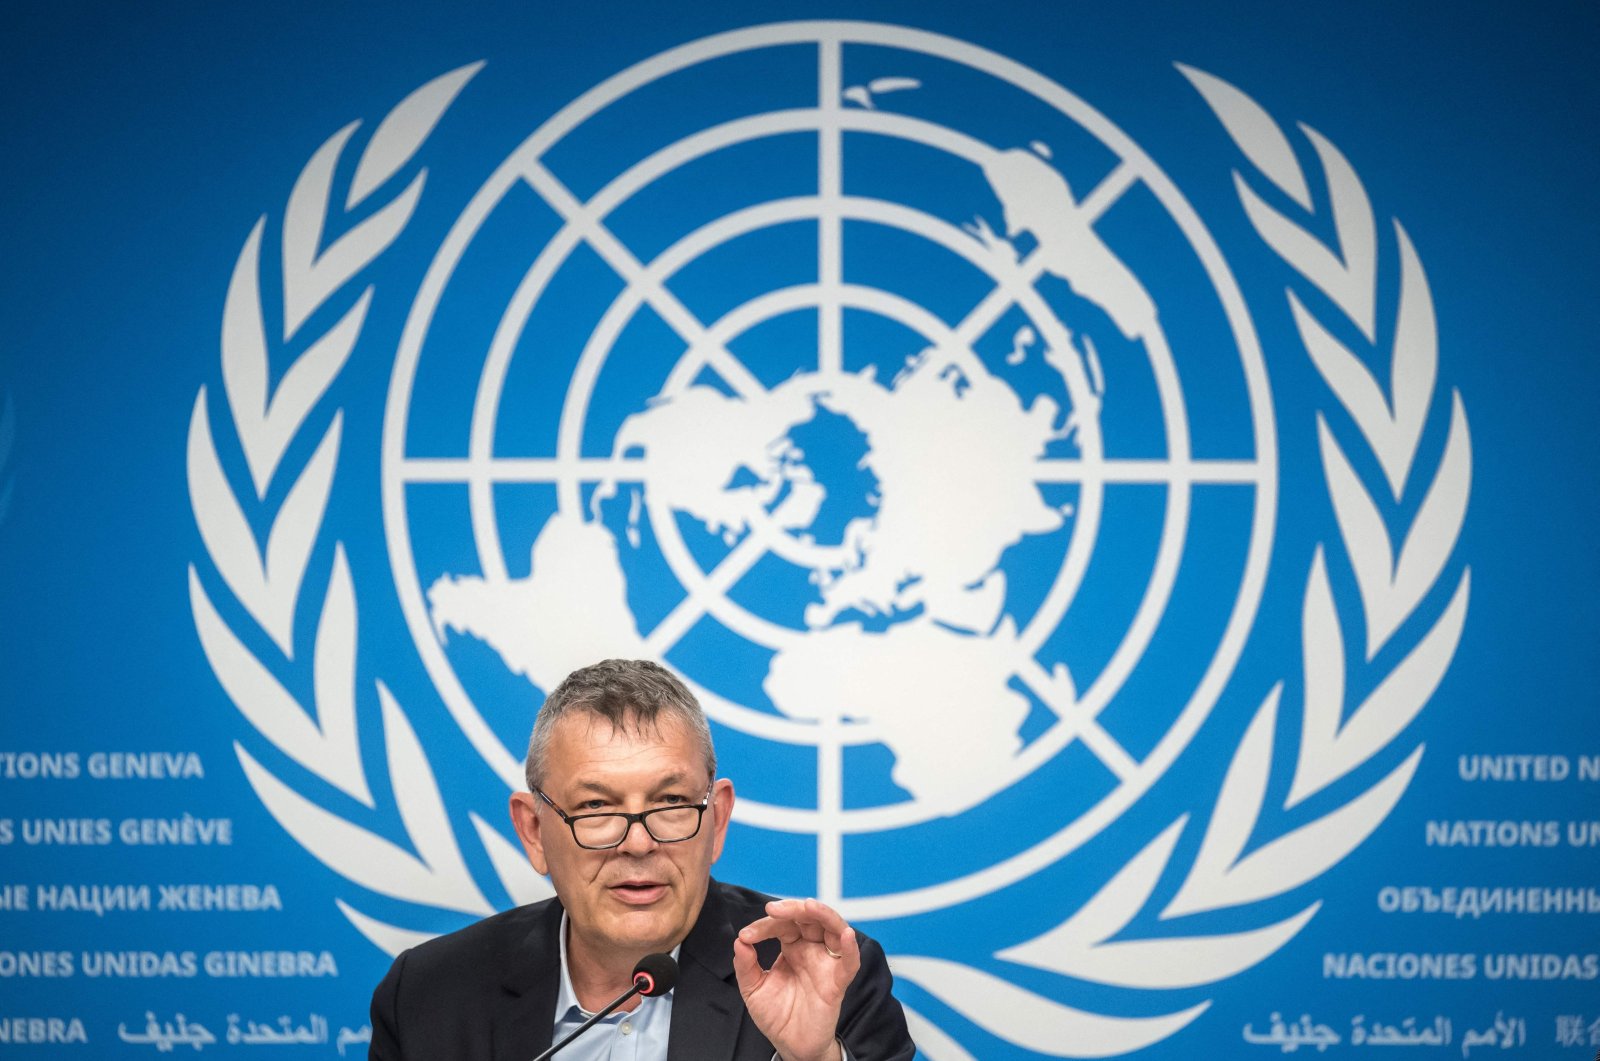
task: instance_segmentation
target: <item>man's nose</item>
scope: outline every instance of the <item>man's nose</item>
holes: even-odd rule
[[[626,853],[637,855],[649,853],[659,845],[650,834],[643,821],[633,821],[627,823],[627,830],[619,849]]]

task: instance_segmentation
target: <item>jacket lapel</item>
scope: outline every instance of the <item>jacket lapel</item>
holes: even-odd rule
[[[510,945],[499,958],[504,972],[501,984],[503,994],[491,1022],[492,1055],[495,1061],[529,1061],[551,1045],[560,978],[558,937],[562,914],[560,903],[552,899],[537,909],[531,930]]]
[[[679,979],[673,994],[673,1008],[666,1061],[732,1061],[745,1011],[737,986],[732,965],[732,947],[735,931],[715,880],[711,882],[700,917],[680,948]]]

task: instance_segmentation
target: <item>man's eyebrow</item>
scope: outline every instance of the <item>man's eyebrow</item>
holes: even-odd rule
[[[618,791],[601,782],[592,780],[577,780],[573,787],[576,792],[591,793],[607,798],[614,802],[619,801],[621,797]],[[688,775],[681,772],[674,772],[655,780],[650,787],[653,793],[661,790],[684,787]]]

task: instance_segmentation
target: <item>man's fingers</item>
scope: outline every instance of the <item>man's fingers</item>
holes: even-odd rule
[[[853,928],[836,911],[817,900],[806,900],[807,914],[812,918],[812,922],[822,930],[824,943],[830,953],[850,958],[853,962],[859,960],[859,951]]]
[[[822,932],[838,937],[849,927],[845,919],[830,907],[815,899],[800,900],[777,900],[767,903],[768,918],[786,920],[802,926],[814,926]]]
[[[748,944],[753,944],[765,939],[776,939],[784,943],[792,943],[804,938],[802,927],[793,921],[779,917],[768,916],[751,923],[741,930],[738,937],[739,941]]]
[[[737,982],[742,993],[747,994],[759,985],[764,976],[764,972],[760,966],[754,947],[742,938],[735,938],[733,950],[733,964]]]
[[[847,922],[839,913],[817,899],[785,899],[772,901],[767,904],[767,911],[769,915],[797,921],[815,923],[827,930],[842,932],[847,926]]]
[[[744,944],[753,944],[765,939],[777,939],[786,947],[803,941],[819,945],[838,963],[835,969],[841,983],[848,984],[860,967],[860,950],[855,931],[836,911],[815,899],[785,899],[767,903],[767,915],[746,926],[739,934],[739,941]]]

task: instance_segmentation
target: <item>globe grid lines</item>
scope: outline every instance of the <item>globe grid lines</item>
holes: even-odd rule
[[[652,637],[653,647],[670,647],[664,642],[675,639],[690,623],[680,621],[686,612],[691,620],[707,610],[707,601],[714,606],[723,602],[723,595],[715,590],[718,586],[730,584],[734,579],[719,577],[710,585],[696,577],[699,573],[688,560],[682,548],[668,546],[668,555],[677,576],[692,590],[681,611],[670,617],[666,625],[669,634]],[[629,195],[642,180],[633,176],[635,172],[643,173],[643,179],[653,179],[654,170],[665,165],[661,160],[680,156],[679,145],[669,145],[618,177],[586,204],[580,204],[568,197],[555,204],[564,215],[571,217],[580,212],[585,214],[583,231],[602,229],[596,216],[616,207],[616,200],[607,201],[611,189],[621,189]],[[1016,303],[1031,311],[1030,316],[1049,332],[1053,315],[1039,300],[1031,282],[1039,273],[1037,266],[1030,268],[1027,263],[1016,271],[1026,277],[1025,285],[1001,284],[1005,298],[995,299],[993,295],[967,316],[960,331],[971,333],[979,330],[988,322],[986,318],[1003,306]],[[1080,501],[1080,517],[1075,523],[1075,529],[1090,524],[1091,535],[1076,537],[1075,544],[1084,546],[1073,550],[1050,597],[1061,606],[1055,611],[1063,611],[1087,567],[1087,543],[1092,537],[1092,529],[1098,510],[1095,484],[1090,482],[1091,490]],[[943,221],[875,200],[861,200],[869,207],[858,211],[863,217],[894,223],[896,214],[903,214],[912,222],[901,221],[901,227],[909,228],[972,259],[971,240],[953,238],[940,239],[923,222],[937,226],[943,225]],[[593,333],[585,355],[607,348],[627,318],[627,314],[640,300],[627,298],[636,289],[632,279],[640,275],[635,270],[636,263],[631,257],[612,250],[606,254],[609,261],[617,262],[630,281],[630,286],[612,308],[626,310],[613,317],[608,310],[609,325],[604,321]],[[644,289],[646,300],[656,296],[663,290],[659,277],[673,272],[681,260],[690,260],[694,255],[695,232],[660,256],[649,268],[650,282]],[[965,153],[973,163],[980,161],[972,155],[989,149],[969,138],[956,136],[940,127],[909,121],[921,142],[941,145],[944,149]],[[1104,210],[1134,180],[1132,168],[1123,162],[1088,199],[1094,211]],[[1169,370],[1163,389],[1168,398],[1179,404],[1167,404],[1171,436],[1181,444],[1186,438],[1186,430],[1182,424],[1181,397]],[[580,435],[586,395],[581,387],[575,386],[568,393],[568,406],[576,409],[576,417],[562,421],[564,427],[571,426],[572,430],[564,432],[567,439]],[[481,504],[481,517],[475,524],[481,543],[491,543],[495,539],[487,490],[480,490],[475,493]],[[739,623],[737,614],[731,624],[735,629],[742,625],[759,627],[765,630],[766,637],[746,629],[745,634],[770,644],[782,637],[782,631],[744,613],[745,624]],[[1127,673],[1137,659],[1143,644],[1128,640],[1119,656],[1125,665],[1113,667],[1109,673]],[[812,207],[810,200],[803,200],[795,216],[809,219],[815,216],[824,232],[833,227],[826,222],[830,211]],[[652,522],[670,544],[675,537],[675,525],[664,517],[660,506],[651,506]],[[1032,683],[1036,694],[1060,715],[1064,708],[1053,687]],[[683,359],[673,375],[679,383],[693,376],[704,365],[692,359]],[[748,552],[724,561],[733,564],[731,571],[735,577],[759,559],[759,554]],[[1178,543],[1176,534],[1169,533],[1166,539],[1166,570],[1175,572]],[[1169,529],[1181,526],[1184,509],[1184,499],[1174,497],[1171,506],[1167,525]],[[569,484],[561,483],[562,502],[570,510],[576,509],[576,493]],[[790,124],[811,131],[814,125],[805,112],[790,115]],[[910,135],[896,125],[897,119],[890,115],[887,125],[873,130],[890,135]],[[1145,610],[1146,621],[1135,624],[1135,631],[1154,632],[1154,613]],[[703,325],[689,331],[679,326],[680,335],[692,344],[704,333]],[[1168,587],[1161,587],[1160,591],[1146,595],[1158,611]],[[826,154],[819,151],[819,163],[832,172],[840,164],[835,156],[829,163]],[[486,568],[504,568],[497,553],[490,554]],[[723,623],[730,623],[725,609],[713,606],[712,610]],[[819,179],[819,188],[839,183],[825,173]],[[709,349],[720,354],[726,353],[725,343],[710,343]],[[1059,348],[1066,348],[1069,342],[1065,335],[1057,334],[1055,344]],[[974,259],[973,264],[992,273],[991,263]],[[761,130],[758,125],[743,118],[742,123],[758,134]],[[764,715],[741,711],[746,722]],[[749,386],[742,386],[734,378],[735,389],[748,395]],[[701,149],[711,149],[717,138],[713,135]],[[492,398],[478,407],[482,409],[494,406],[496,400]],[[1109,755],[1108,741],[1098,741],[1098,745]],[[721,362],[715,366],[727,380],[728,375]],[[498,379],[489,388],[490,395],[498,392]],[[1093,450],[1097,439],[1090,437],[1086,449]],[[1113,765],[1113,770],[1120,774],[1125,772],[1126,766]],[[718,227],[719,221],[703,227],[702,232]],[[1070,732],[1062,730],[1063,743],[1071,737]],[[674,252],[683,247],[691,247],[680,256]],[[546,175],[539,178],[541,186],[551,179]],[[670,380],[664,391],[670,392],[675,388]],[[729,228],[736,233],[740,226],[730,223]],[[1119,756],[1113,762],[1126,762],[1126,756]],[[1035,621],[1029,630],[1037,629],[1041,624]],[[1034,648],[1044,639],[1036,636]],[[1176,419],[1172,414],[1174,407],[1179,410]],[[524,163],[525,168],[534,168],[533,163]],[[723,718],[726,723],[739,724],[733,720]],[[824,307],[832,300],[822,299]],[[730,239],[731,231],[721,236]],[[1045,746],[1052,746],[1055,741],[1047,741]],[[1170,360],[1162,364],[1170,369]],[[481,448],[488,449],[486,440]],[[811,733],[806,739],[816,739]],[[826,243],[825,237],[818,243]]]
[[[672,567],[689,594],[647,638],[649,652],[662,657],[693,623],[709,611],[726,624],[730,621],[725,609],[718,606],[728,589],[782,536],[759,534],[744,539],[731,555],[724,558],[713,573],[688,573],[693,565],[676,536],[670,513],[653,498],[647,505]],[[856,306],[878,309],[922,332],[930,342],[941,347],[960,346],[947,327],[917,306],[880,291],[870,291],[880,304],[874,306],[872,297],[854,300]],[[1118,777],[1126,777],[1132,769],[1129,758],[1106,733],[1093,726],[1092,713],[1081,713],[1090,734],[1087,742]],[[813,307],[821,300],[809,297],[813,287],[793,288],[771,293],[728,312],[723,320],[736,322],[729,330],[738,331],[752,322],[737,321],[742,312],[766,299],[780,300],[790,295],[786,308]],[[621,297],[613,304],[623,310],[609,327],[604,324],[594,330],[595,348],[603,350],[639,300]],[[997,284],[993,290],[1003,293],[1003,305],[1022,304],[1035,315],[1049,312],[1030,287],[1025,297],[1007,285]],[[958,331],[971,333],[982,330],[995,300],[990,296],[966,315]],[[663,391],[670,394],[705,366],[690,356],[683,358]],[[1031,681],[1027,684],[1060,716],[1068,710],[1053,683]],[[748,615],[743,625],[761,625],[766,635],[746,629],[740,632],[770,646],[776,642],[776,628]],[[707,330],[703,324],[696,331],[712,341],[700,345],[715,350],[726,350],[721,321]],[[678,256],[670,251],[659,256],[667,265],[647,267],[651,272],[671,273],[681,260],[692,257],[693,250]],[[814,742],[817,726],[803,724],[804,741]],[[851,743],[866,743],[873,739],[871,733],[862,733]],[[753,311],[750,315],[757,321],[771,315]],[[1017,271],[1031,278],[1038,270],[1021,269]],[[1063,730],[1063,744],[1074,734]],[[850,288],[839,284],[840,297]],[[891,307],[882,305],[883,300],[893,300]],[[1047,322],[1035,316],[1043,327]],[[1064,333],[1058,341],[1067,342]],[[681,242],[692,243],[692,236]]]
[[[747,397],[761,387],[728,352],[725,342],[704,342],[708,330],[669,293],[659,277],[673,270],[644,266],[598,219],[613,206],[597,206],[605,197],[604,192],[581,204],[541,164],[526,162],[524,177],[573,226],[577,241],[590,243],[627,282],[628,293],[639,292],[703,359],[704,365],[687,360],[678,375],[688,375],[707,365],[722,376],[736,392]],[[682,580],[692,587],[686,599],[648,636],[647,643],[653,654],[662,655],[706,612],[719,610],[707,602],[721,597],[767,550],[769,539],[750,535],[703,580]],[[838,321],[842,290],[837,278],[838,230],[842,212],[836,203],[830,210],[828,198],[838,199],[838,123],[819,120],[815,125],[825,146],[819,152],[820,187],[826,190],[812,213],[819,223],[819,274],[825,278],[821,297],[814,303],[824,321]],[[1128,755],[1089,716],[1079,721],[1078,733],[1114,774],[1125,779],[1135,767]],[[1012,284],[997,283],[983,302],[968,313],[958,331],[968,335],[980,332],[1006,308],[1026,301]],[[1124,162],[1086,200],[1098,215],[1134,182],[1133,169]],[[842,344],[825,322],[820,329],[819,368],[842,359]],[[1026,681],[1038,697],[1060,715],[1066,714],[1053,682],[1032,678]],[[1024,263],[1016,272],[1026,277],[1031,297],[1031,281],[1043,271],[1032,263]],[[659,505],[651,504],[652,520],[659,529],[669,524]],[[1099,476],[1076,476],[1079,482],[1099,482]],[[825,87],[824,98],[831,103],[839,96]],[[823,735],[822,744],[838,748],[837,742]],[[598,341],[608,329],[597,327],[593,337]],[[938,142],[942,137],[923,135],[923,142]],[[495,400],[480,403],[479,408],[494,408]],[[1032,315],[1043,324],[1041,306]],[[899,133],[891,127],[872,131]],[[613,184],[626,184],[626,173]],[[682,575],[683,562],[672,565]],[[485,440],[486,451],[488,433],[474,435]],[[478,491],[486,503],[488,491]],[[673,146],[657,154],[673,153]]]
[[[750,229],[788,219],[817,220],[824,230],[831,227],[826,220],[830,213],[808,198],[757,205],[721,218],[682,238],[639,273],[634,257],[620,252],[614,237],[606,236],[607,260],[615,262],[631,285],[617,298],[592,333],[584,357],[602,357],[638,305],[663,291],[661,278],[675,272],[683,264],[733,236]],[[943,221],[881,200],[851,200],[851,216],[893,224],[910,229],[968,258],[975,267],[994,274],[997,262],[974,253],[974,241]],[[967,314],[957,331],[968,336],[982,331],[1005,306],[1017,304],[1048,333],[1055,319],[1031,285],[1041,271],[1036,261],[1023,263],[1015,270],[1013,283],[999,282],[989,296]],[[552,204],[565,216],[576,219],[581,215],[580,234],[603,230],[595,215],[615,208],[616,202],[609,189],[622,188],[630,193],[639,182],[630,171],[621,175],[584,205],[567,196]],[[940,341],[934,330],[945,330],[916,305],[898,301],[899,313],[868,298],[861,303],[922,331],[934,344]],[[695,590],[684,604],[699,614],[706,610],[703,602],[707,597],[680,548],[676,550],[674,568],[682,581]],[[563,421],[565,439],[581,435],[587,395],[582,387],[574,385],[568,392],[568,406],[573,416]],[[716,327],[711,330],[711,342],[700,342],[708,335],[704,325],[696,321],[688,327],[679,327],[680,337],[691,344],[691,348],[726,354],[726,343],[718,339]],[[668,394],[682,386],[706,365],[700,360],[688,356],[680,361],[663,390]],[[501,375],[487,371],[478,409],[492,409],[497,403]],[[676,145],[669,145],[633,168],[652,179],[661,163],[651,161],[677,155]],[[1121,191],[1131,184],[1131,167],[1121,165],[1104,187]],[[665,649],[681,632],[677,615],[666,621],[671,636],[654,636],[652,648]],[[760,557],[754,553],[743,553],[723,562],[732,564],[735,577]],[[670,521],[664,520],[660,507],[652,507],[653,522],[669,541],[675,536]],[[487,542],[494,538],[488,505],[478,526],[480,538]],[[575,510],[578,498],[570,484],[562,483],[563,503]],[[1109,205],[1115,196],[1102,192],[1091,197],[1097,211]],[[793,301],[796,306],[814,307],[832,300],[801,297]],[[976,141],[966,138],[948,146],[974,153]],[[503,562],[496,552],[490,555],[486,568],[503,570]],[[1054,338],[1058,347],[1067,347],[1070,339],[1056,326]],[[488,450],[488,434],[485,430],[476,449],[482,454]],[[772,643],[777,630],[768,626],[763,642]],[[894,297],[876,290],[869,293],[880,302]],[[749,303],[726,314],[725,320],[735,319]],[[751,387],[733,382],[738,393],[749,394]],[[897,135],[901,132],[892,124],[878,131]],[[1076,567],[1080,575],[1086,556],[1084,549]],[[940,138],[923,133],[921,140],[934,143]],[[548,187],[551,176],[540,176],[539,185]],[[798,123],[809,131],[813,123],[803,119]],[[711,367],[721,371],[726,362],[719,360]],[[822,179],[818,185],[837,184],[837,180]],[[1060,712],[1056,696],[1046,698]],[[1088,450],[1095,449],[1096,438],[1089,438]],[[704,147],[719,143],[721,138],[711,138]],[[718,577],[716,584],[727,585],[731,580]],[[777,298],[786,292],[776,292],[762,298]],[[1078,380],[1079,389],[1087,389],[1086,381]],[[487,491],[479,491],[479,496],[487,501]],[[907,319],[920,316],[925,323]],[[711,593],[709,598],[716,600],[721,594]],[[634,282],[639,278],[647,278],[644,284]],[[938,129],[924,124],[918,128]],[[829,168],[839,165],[835,158]]]
[[[724,592],[764,554],[768,543],[759,535],[751,535],[708,576],[704,584],[717,597]],[[1091,717],[1078,719],[1078,734],[1119,778],[1125,779],[1135,767],[1130,758],[1105,732],[1095,725]],[[664,655],[688,627],[708,609],[701,603],[702,593],[691,593],[684,603],[697,606],[690,609],[681,607],[660,624],[648,639],[653,654]],[[1056,705],[1049,679],[1028,677],[1027,682],[1044,701],[1063,713],[1062,708]],[[1008,294],[1002,304],[1014,304],[1019,300]],[[968,323],[980,316],[976,308],[967,318]],[[1147,471],[1140,481],[1159,479]],[[659,508],[652,508],[658,526],[661,522]],[[725,345],[717,343],[711,349],[725,350]],[[964,322],[962,330],[976,330]],[[1005,293],[1005,287],[996,286],[995,291]],[[1084,463],[1057,461],[1053,464]],[[1081,481],[1088,477],[1072,476]]]
[[[818,195],[814,205],[804,203],[802,214],[814,212],[818,230],[817,298],[798,298],[799,305],[813,305],[818,315],[818,374],[837,377],[843,372],[842,307],[846,301],[842,273],[842,156],[839,127],[839,43],[822,42],[819,53],[818,150]],[[756,616],[726,614],[727,591],[769,551],[774,538],[769,524],[749,535],[708,574],[700,572],[677,533],[676,519],[654,495],[647,494],[647,509],[664,555],[687,595],[646,638],[647,651],[661,658],[706,612],[747,637],[771,644],[776,629],[767,624],[765,636],[748,628],[759,621]],[[818,843],[817,895],[832,903],[843,899],[842,872],[843,761],[840,717],[825,712],[809,736],[817,751],[817,809],[810,822]],[[695,320],[688,329],[669,316],[667,320],[689,347],[662,391],[674,394],[709,365],[743,397],[750,398],[750,387],[726,371],[727,340],[716,325],[711,330]],[[889,297],[885,292],[870,292],[861,301],[920,332],[935,346],[962,346],[936,334],[939,322],[913,305],[871,306]],[[654,262],[643,299],[659,310],[664,278],[676,272],[675,250],[694,245],[693,233]],[[588,396],[572,387],[563,419],[562,441],[581,437]],[[603,323],[594,330],[583,356],[606,356],[627,313],[619,313],[612,328]],[[621,261],[629,295],[641,279],[632,260],[598,247],[608,262]],[[552,204],[565,216],[592,206],[563,202]],[[608,209],[597,209],[591,230],[605,232],[597,217]],[[676,153],[673,144],[657,153],[660,158]],[[565,509],[573,492],[569,486],[561,499]],[[1035,311],[1034,317],[1043,325],[1050,315]],[[724,321],[738,318],[738,308],[725,314]],[[681,254],[686,261],[698,256],[692,249]],[[1016,292],[1008,292],[1007,302],[1020,301]],[[626,185],[626,172],[612,184]],[[912,225],[912,230],[925,233],[925,225]]]
[[[741,232],[788,218],[818,221],[827,230],[826,212],[811,198],[773,204],[761,204],[722,218],[683,238],[641,271],[635,258],[607,232],[602,236],[604,255],[630,283],[592,333],[583,360],[603,356],[639,303],[663,297],[662,277],[672,274],[685,262]],[[562,256],[581,238],[605,232],[598,216],[616,207],[621,194],[629,194],[663,170],[670,160],[682,160],[681,143],[663,148],[616,178],[586,203],[580,203],[556,186],[553,176],[535,162],[524,160],[517,164],[521,171],[535,174],[534,183],[556,197],[552,206],[571,221],[578,237],[552,241],[552,250],[559,245]],[[981,259],[972,251],[973,241],[941,220],[875,200],[853,200],[855,216],[892,223],[897,221],[967,257],[979,268],[993,272],[994,262]],[[1053,318],[1030,284],[1039,269],[1018,269],[1027,282],[1020,290],[1008,284],[1004,303],[1020,302],[1047,331]],[[563,419],[563,437],[569,440],[581,434],[587,396],[586,388],[576,383],[568,392],[569,417]],[[685,142],[700,140],[697,150],[712,150],[738,137],[732,130],[738,125],[751,134],[765,134],[760,124],[744,119],[721,127],[722,134],[690,137]],[[496,408],[507,357],[485,372],[477,408],[480,412]],[[694,348],[726,354],[724,341],[701,342],[707,331],[699,321],[676,319],[680,336]],[[680,552],[674,567],[685,584],[695,589],[687,603],[695,612],[704,612],[705,585],[688,573],[690,566]],[[482,506],[476,528],[481,542],[492,543],[494,536],[488,490],[479,488],[474,495]],[[694,358],[684,358],[663,390],[670,393],[705,366]],[[490,419],[484,415],[475,417],[475,451],[480,455],[488,453]],[[805,112],[791,112],[785,126],[813,130],[818,122]],[[491,576],[504,577],[503,559],[492,548],[484,565]],[[747,552],[731,559],[735,576],[760,556]],[[976,331],[985,324],[982,306],[963,323],[964,331]],[[561,484],[563,505],[577,509],[577,494],[568,484]],[[922,313],[917,306],[901,302],[902,312],[888,314],[904,321],[909,313]],[[517,330],[513,328],[501,332],[502,349],[508,351]],[[983,148],[967,137],[954,146],[971,153]],[[657,528],[670,530],[658,508],[652,510]],[[679,634],[677,619],[670,617],[666,624],[673,638]],[[737,392],[748,395],[753,388],[732,378]],[[723,360],[711,366],[729,379]],[[819,178],[819,186],[839,184],[836,178]],[[1069,339],[1057,329],[1057,345],[1066,346]],[[657,636],[654,645],[664,649],[667,636]],[[933,340],[933,328],[925,324],[919,328]],[[523,313],[507,313],[507,320],[521,320]],[[814,300],[802,299],[796,303],[814,307]],[[827,164],[830,171],[840,165],[836,158]],[[873,292],[880,300],[891,297],[885,292]],[[724,319],[736,318],[740,310],[733,310]],[[939,137],[923,135],[923,141],[936,141]],[[579,373],[584,380],[592,380],[593,374]],[[806,739],[814,739],[809,726]],[[541,274],[537,265],[530,275]],[[983,306],[996,305],[992,299]],[[550,271],[542,271],[541,281]]]
[[[663,147],[616,177],[584,204],[579,202],[525,145],[507,164],[513,174],[524,181],[560,214],[566,223],[539,258],[553,267],[546,271],[535,265],[513,299],[506,319],[520,318],[530,282],[540,289],[576,242],[588,241],[633,288],[640,290],[665,321],[693,346],[700,326],[654,276],[642,273],[640,263],[600,221],[641,187],[691,158],[737,143],[793,131],[822,133],[825,125],[818,110],[799,109],[731,120]],[[993,152],[989,146],[947,128],[900,115],[835,109],[831,110],[842,126],[908,139],[971,159]],[[1093,219],[1138,178],[1125,159],[1080,203],[1080,212]],[[480,410],[498,407],[497,385],[510,354],[509,336],[497,333],[483,377],[488,389],[480,395]],[[760,391],[760,386],[725,350],[709,350],[725,380],[744,397]],[[831,225],[822,225],[825,243]],[[831,343],[824,338],[824,359]]]
[[[1216,657],[1174,725],[1138,768],[1143,776],[1103,798],[1090,811],[1030,848],[977,873],[895,894],[842,899],[847,916],[904,916],[986,893],[1061,856],[1095,834],[1130,805],[1186,745],[1213,704],[1241,649],[1262,583],[1271,528],[1271,498],[1275,496],[1273,427],[1259,350],[1245,307],[1225,263],[1202,225],[1168,179],[1126,137],[1099,114],[1038,73],[983,49],[931,33],[863,23],[791,23],[726,33],[696,41],[631,67],[589,90],[548,121],[512,156],[536,157],[607,103],[672,71],[721,55],[783,43],[813,43],[836,56],[842,42],[878,44],[931,55],[981,70],[1049,103],[1109,146],[1123,159],[1111,177],[1144,180],[1176,219],[1222,299],[1229,325],[1240,341],[1258,456],[1248,461],[1193,461],[1185,451],[1172,460],[1098,462],[1052,461],[1042,467],[1038,481],[1159,481],[1175,485],[1209,482],[1245,483],[1258,489],[1245,577]],[[612,471],[599,461],[564,451],[555,461],[495,458],[485,450],[464,461],[404,457],[404,427],[415,361],[445,281],[464,247],[487,218],[492,187],[503,191],[514,178],[503,165],[468,206],[435,257],[403,335],[385,422],[385,521],[407,623],[451,712],[485,760],[514,785],[514,762],[479,717],[429,631],[414,574],[408,578],[412,558],[401,499],[410,482],[438,481],[460,467],[486,512],[492,482],[553,470],[559,489],[576,494],[585,469]],[[475,409],[473,438],[488,437],[480,428],[492,406]],[[882,116],[839,111],[846,123],[864,123]],[[549,244],[578,242],[570,226]],[[489,565],[493,551],[479,538],[480,554]],[[664,320],[672,314],[670,294],[651,292],[668,305]],[[1186,433],[1172,436],[1182,446]]]

